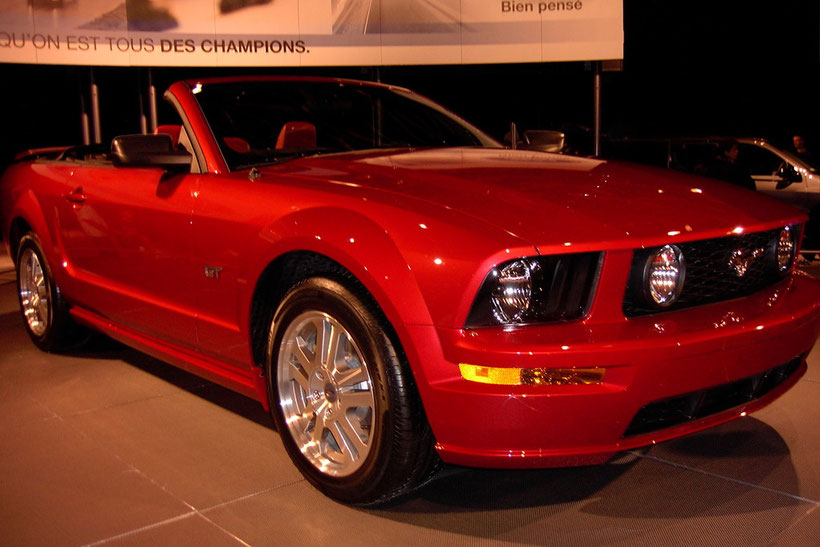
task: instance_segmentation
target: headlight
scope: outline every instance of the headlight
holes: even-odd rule
[[[785,226],[780,232],[776,248],[776,256],[778,268],[781,273],[787,272],[793,264],[796,250],[796,235],[792,232],[797,232],[789,226]]]
[[[651,301],[659,307],[666,307],[672,304],[680,294],[683,287],[685,273],[683,256],[679,248],[673,245],[666,245],[648,258],[646,264],[644,272],[644,279]]]
[[[586,316],[590,308],[603,253],[593,252],[562,255],[526,257],[515,259],[498,265],[487,274],[479,290],[467,319],[465,327],[476,327],[498,325],[510,325],[579,320]]]
[[[495,287],[492,292],[491,301],[494,314],[500,323],[511,323],[519,321],[529,308],[532,296],[532,281],[531,266],[524,260],[517,260],[499,269]]]

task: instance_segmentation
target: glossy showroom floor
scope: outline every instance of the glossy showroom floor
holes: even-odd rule
[[[0,543],[7,545],[335,545],[463,545],[470,544],[625,545],[819,545],[820,536],[820,350],[811,354],[808,374],[780,400],[760,413],[702,433],[624,456],[618,462],[598,467],[523,472],[449,469],[424,490],[389,507],[373,510],[352,509],[327,500],[305,482],[288,460],[270,420],[258,404],[119,345],[95,354],[60,356],[39,353],[25,335],[17,309],[10,260],[0,255],[0,422]]]

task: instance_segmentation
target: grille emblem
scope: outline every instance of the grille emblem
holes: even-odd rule
[[[743,277],[746,273],[754,261],[765,253],[765,249],[759,248],[752,251],[741,249],[737,249],[731,253],[728,263],[728,265],[738,277]]]

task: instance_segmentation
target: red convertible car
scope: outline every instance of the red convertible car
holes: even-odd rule
[[[269,408],[288,453],[307,479],[331,497],[353,504],[375,504],[412,490],[431,478],[440,461],[469,466],[520,468],[604,463],[618,452],[714,426],[765,406],[799,381],[820,328],[820,285],[794,268],[805,216],[787,205],[734,186],[687,175],[589,159],[507,149],[440,106],[403,88],[345,80],[300,78],[234,78],[176,82],[165,95],[179,116],[152,135],[121,135],[108,146],[35,151],[8,168],[0,186],[2,235],[17,268],[20,306],[31,340],[46,352],[73,348],[89,328],[247,395]]]

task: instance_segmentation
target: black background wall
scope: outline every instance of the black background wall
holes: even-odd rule
[[[820,0],[781,0],[774,2],[675,0],[624,0],[625,51],[623,71],[603,73],[603,131],[616,136],[716,135],[761,136],[785,143],[794,131],[818,137],[820,73]],[[555,63],[459,66],[382,67],[377,71],[382,81],[412,88],[452,109],[500,139],[513,120],[523,128],[591,127],[592,123],[592,73],[588,63]],[[80,89],[88,73],[88,67],[0,65],[0,170],[20,149],[81,142]],[[138,88],[145,74],[141,69],[100,67],[94,70],[100,90],[103,135],[105,139],[139,130]],[[298,73],[373,79],[377,73],[370,67],[343,68],[261,69],[160,68],[152,71],[159,90],[179,78],[212,75]]]

